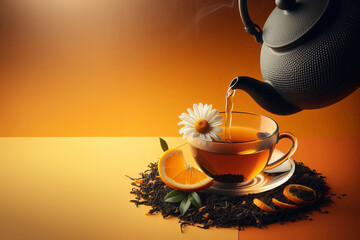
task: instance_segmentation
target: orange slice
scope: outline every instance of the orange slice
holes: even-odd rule
[[[193,167],[187,164],[184,157],[181,149],[170,149],[164,152],[159,161],[158,166],[159,173],[161,178],[167,186],[173,189],[182,191],[186,192],[197,191],[203,190],[209,187],[213,184],[214,180],[208,176],[204,173]]]

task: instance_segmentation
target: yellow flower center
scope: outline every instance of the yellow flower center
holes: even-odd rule
[[[203,119],[200,119],[195,122],[195,127],[196,131],[201,132],[199,133],[203,133],[203,134],[208,132],[210,128],[210,126],[207,120]]]

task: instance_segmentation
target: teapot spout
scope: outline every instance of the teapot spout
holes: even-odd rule
[[[296,113],[302,110],[298,107],[293,105],[284,99],[275,89],[271,84],[257,80],[250,77],[242,76],[234,79],[230,84],[229,89],[240,89],[248,93],[261,107],[270,112],[279,115],[288,115]]]

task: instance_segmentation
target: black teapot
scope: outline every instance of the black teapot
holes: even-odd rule
[[[260,61],[262,74],[264,82],[248,77],[237,77],[231,83],[229,89],[241,89],[248,93],[261,107],[270,112],[281,115],[289,115],[305,109],[313,109],[325,107],[340,101],[358,88],[360,84],[360,0],[275,0],[276,7],[268,18],[262,29],[251,21],[248,13],[246,0],[239,0],[240,14],[246,31],[255,36],[256,41],[262,44]]]

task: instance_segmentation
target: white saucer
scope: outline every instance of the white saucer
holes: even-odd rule
[[[238,184],[214,182],[214,184],[209,188],[202,192],[211,193],[225,195],[243,195],[264,192],[275,188],[279,186],[288,181],[295,171],[295,162],[290,158],[282,164],[270,170],[264,171],[258,175],[253,179],[247,182]],[[279,150],[275,149],[269,162],[270,163],[275,161],[285,154]]]

